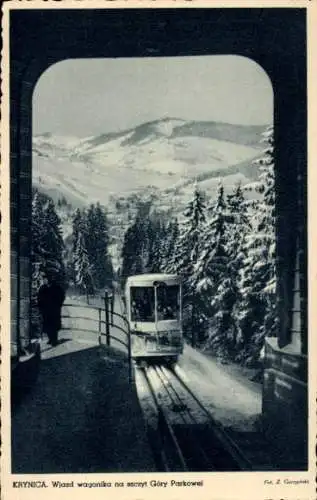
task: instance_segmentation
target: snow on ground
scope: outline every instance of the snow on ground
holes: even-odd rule
[[[247,379],[230,372],[226,367],[221,365],[211,358],[187,345],[183,355],[180,359],[176,370],[201,401],[210,411],[216,420],[220,421],[223,425],[241,431],[250,431],[254,430],[255,423],[261,412],[261,387],[256,384],[251,385]]]

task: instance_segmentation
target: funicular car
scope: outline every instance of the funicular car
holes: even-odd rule
[[[131,335],[132,357],[136,362],[158,358],[170,363],[175,363],[183,350],[182,315],[182,295],[181,278],[173,274],[143,274],[129,277],[126,282],[125,291],[125,296],[127,316],[129,322]]]

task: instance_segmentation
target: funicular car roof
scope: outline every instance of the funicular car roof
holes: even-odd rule
[[[168,285],[175,285],[180,284],[181,280],[180,276],[175,274],[159,273],[153,273],[151,274],[144,274],[136,275],[128,277],[126,284],[127,287],[136,286],[153,286],[154,282],[162,282]]]

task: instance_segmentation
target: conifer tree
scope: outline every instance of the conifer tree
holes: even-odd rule
[[[85,210],[81,211],[78,207],[72,217],[72,231],[69,252],[66,258],[67,262],[67,271],[68,277],[70,281],[73,285],[77,285],[76,281],[75,258],[78,244],[79,236],[82,235],[84,242],[87,237],[86,216]]]
[[[226,244],[228,215],[224,195],[224,189],[221,183],[218,188],[217,199],[209,211],[211,215],[210,219],[206,223],[204,227],[204,232],[202,238],[201,246],[195,266],[193,280],[197,290],[202,293],[206,292],[206,295],[210,294],[224,274],[226,266],[228,262],[228,257],[226,249]]]
[[[265,335],[275,335],[277,326],[276,296],[275,233],[275,197],[273,128],[269,127],[263,136],[263,140],[267,145],[262,157],[254,162],[259,168],[260,172],[259,181],[254,184],[254,188],[261,196],[256,210],[253,215],[253,235],[246,238],[245,251],[247,256],[240,274],[241,290],[243,301],[239,316],[239,326],[240,336],[244,349],[243,355],[248,362],[257,359],[262,348]]]
[[[72,233],[73,243],[77,241],[78,233],[80,232],[84,233],[85,213],[85,211],[81,212],[79,208],[77,208],[73,216],[72,221]]]
[[[163,272],[174,272],[174,256],[179,237],[179,227],[177,219],[174,218],[166,223],[164,227],[164,236],[161,240],[161,263],[160,270]]]
[[[229,326],[229,317],[231,310],[233,298],[231,288],[231,277],[228,272],[230,259],[227,247],[229,217],[225,201],[223,184],[219,184],[217,198],[210,209],[211,218],[206,222],[200,254],[194,269],[193,282],[196,292],[196,301],[199,305],[201,322],[202,320],[206,325],[211,319],[213,320],[212,331],[214,344],[225,345],[225,333]]]
[[[262,268],[257,267],[256,272],[264,283],[263,292],[266,303],[266,309],[263,335],[276,335],[277,324],[276,289],[276,218],[275,195],[274,146],[273,127],[269,127],[263,135],[262,141],[267,146],[263,153],[263,156],[255,162],[259,165],[260,173],[258,191],[263,194],[263,201],[260,213],[260,218],[257,230],[262,237],[263,248],[262,253],[263,261]]]
[[[38,291],[43,282],[44,276],[48,277],[49,281],[53,279],[58,281],[65,286],[64,259],[64,244],[62,236],[61,222],[56,212],[53,200],[34,189],[32,201],[32,224],[31,228],[32,232],[31,258],[32,268],[32,285],[31,308],[31,314],[32,328],[36,331],[40,332],[40,316],[37,305]]]
[[[45,229],[45,239],[43,244],[45,257],[45,265],[46,271],[52,278],[56,279],[62,283],[64,283],[65,277],[64,258],[63,260],[64,252],[64,245],[61,226],[61,221],[56,212],[54,202],[50,199],[44,207],[44,216],[43,225]]]
[[[188,203],[184,211],[183,219],[177,227],[175,224],[171,226],[171,236],[178,236],[174,244],[174,251],[172,257],[167,265],[169,271],[183,276],[183,301],[185,330],[191,336],[194,330],[198,337],[202,330],[200,305],[199,304],[199,294],[196,293],[195,285],[193,281],[194,268],[199,255],[202,237],[205,221],[205,194],[198,189],[197,185],[195,185],[192,199]],[[170,240],[169,245],[173,242]]]
[[[171,267],[175,273],[182,274],[188,283],[188,288],[190,288],[189,283],[193,272],[193,268],[199,255],[203,228],[205,221],[205,198],[203,193],[198,188],[195,184],[193,196],[185,208],[183,221],[179,224],[179,236],[175,246],[174,255],[171,263]]]
[[[123,283],[129,275],[140,274],[151,271],[155,264],[153,260],[153,256],[155,251],[155,232],[150,218],[151,202],[139,202],[136,216],[134,222],[130,225],[125,234],[121,255],[122,261],[122,270],[121,272]]]
[[[41,332],[41,316],[37,304],[38,292],[43,282],[45,267],[44,255],[42,246],[44,234],[42,225],[43,217],[43,203],[37,190],[33,193],[32,204],[32,239],[31,252],[32,274],[31,299],[31,316],[32,330],[35,336],[40,336]]]
[[[230,231],[228,245],[229,253],[232,263],[237,270],[241,267],[243,255],[242,256],[241,251],[246,234],[251,231],[251,227],[250,216],[247,203],[240,182],[234,189],[232,194],[227,196],[227,204],[230,226]]]
[[[87,250],[85,245],[85,241],[83,233],[78,232],[75,246],[74,259],[75,282],[77,286],[81,289],[86,293],[94,293],[93,278],[92,279],[91,267]]]
[[[264,272],[266,285],[264,289],[266,293],[275,295],[276,287],[276,227],[275,188],[274,157],[274,150],[273,127],[269,127],[263,135],[262,141],[267,144],[267,148],[263,151],[263,156],[254,162],[259,165],[260,173],[259,183],[257,187],[258,192],[263,193],[263,202],[261,206],[258,229],[262,236],[263,245],[268,250],[265,254],[266,260],[266,264]]]
[[[106,213],[98,202],[97,205],[91,204],[88,210],[85,223],[87,232],[84,236],[85,240],[85,246],[87,250],[93,280],[97,289],[103,288],[111,282],[113,278],[113,270],[110,256],[108,252],[109,238],[109,232],[108,221]]]
[[[145,268],[145,272],[153,273],[160,272],[162,255],[161,248],[161,242],[164,237],[164,223],[160,218],[158,214],[154,213],[149,218],[146,225],[146,229],[145,236],[146,240],[143,245],[148,248],[147,257],[147,262]]]
[[[138,250],[140,244],[138,230],[136,223],[135,223],[129,227],[125,233],[123,245],[121,255],[122,261],[122,265],[121,276],[123,281],[122,286],[128,276],[142,273],[142,264],[141,255]]]
[[[232,194],[227,196],[227,203],[229,218],[229,228],[227,248],[229,258],[227,283],[228,285],[227,290],[231,289],[231,294],[228,298],[230,313],[230,318],[229,327],[227,333],[228,349],[233,357],[239,348],[238,335],[239,331],[238,324],[238,318],[241,311],[242,297],[240,289],[240,276],[241,270],[245,264],[246,254],[245,244],[247,235],[250,235],[252,227],[250,220],[249,205],[245,198],[240,182],[234,189]],[[228,282],[229,277],[231,282]]]
[[[43,225],[44,216],[43,203],[37,190],[33,193],[32,204],[32,263],[40,272],[44,272],[44,257],[43,259],[44,252],[43,245],[44,243],[45,233]]]

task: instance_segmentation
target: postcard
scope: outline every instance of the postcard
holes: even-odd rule
[[[317,10],[315,1],[299,1],[79,0],[14,0],[5,2],[2,9],[1,200],[1,443],[1,482],[4,499],[80,498],[133,500],[199,498],[209,500],[311,500],[315,499],[316,436],[316,211],[314,206],[316,142],[316,35]]]

